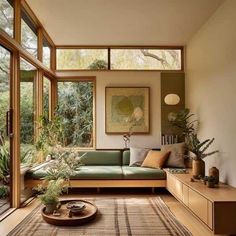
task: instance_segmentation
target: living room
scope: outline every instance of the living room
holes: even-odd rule
[[[114,1],[104,0],[73,1],[19,0],[0,0],[0,198],[0,235],[57,235],[64,234],[87,235],[190,235],[235,234],[236,187],[234,147],[235,119],[234,99],[236,50],[234,46],[236,35],[234,23],[236,4],[235,0],[150,0]],[[52,186],[59,203],[52,213],[45,214],[45,197],[49,192]],[[76,204],[80,205],[82,213],[73,215],[73,210],[66,209],[68,219],[62,219],[62,209],[71,205],[76,208]],[[83,222],[82,215],[92,208],[95,214]],[[195,173],[198,160],[202,160],[200,171]],[[182,143],[186,149],[182,150]],[[59,190],[54,187],[60,185]]]

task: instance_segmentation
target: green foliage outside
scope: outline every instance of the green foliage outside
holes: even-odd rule
[[[8,197],[9,195],[9,187],[5,185],[0,185],[0,199],[3,199]]]
[[[58,103],[57,114],[62,117],[63,117],[62,124],[64,127],[64,132],[63,136],[65,144],[65,146],[90,147],[94,146],[93,145],[93,82],[58,82]]]

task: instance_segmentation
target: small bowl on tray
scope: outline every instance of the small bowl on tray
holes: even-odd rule
[[[72,202],[68,202],[67,205],[67,209],[71,211],[71,213],[76,214],[81,213],[86,207],[85,203],[81,201],[70,201]]]

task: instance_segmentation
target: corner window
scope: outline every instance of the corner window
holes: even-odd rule
[[[43,42],[43,54],[42,61],[45,66],[49,68],[51,67],[51,49],[50,45],[44,37]]]
[[[13,32],[14,22],[13,24],[14,18],[14,14],[13,1],[11,0],[0,0],[0,28],[4,30],[9,36],[13,37]]]
[[[31,54],[37,58],[38,41],[37,34],[37,29],[28,15],[22,10],[21,13],[22,17],[21,22],[21,43],[22,47],[28,51]]]

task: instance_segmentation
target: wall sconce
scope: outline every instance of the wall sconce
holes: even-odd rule
[[[180,101],[180,97],[176,94],[167,94],[164,99],[164,102],[168,105],[177,105]]]

